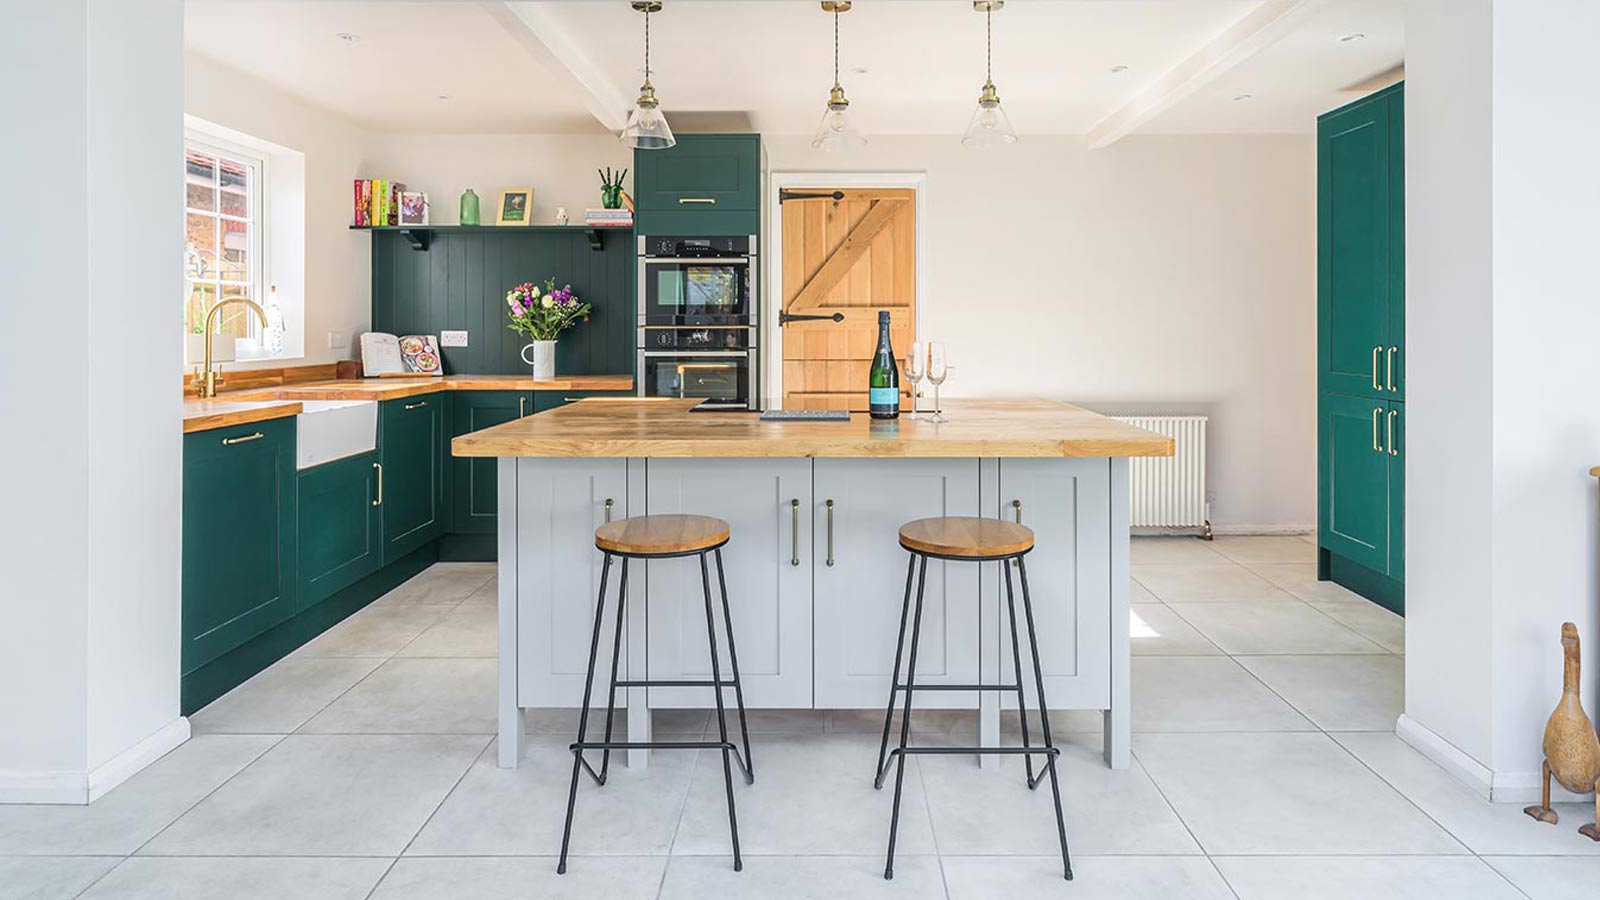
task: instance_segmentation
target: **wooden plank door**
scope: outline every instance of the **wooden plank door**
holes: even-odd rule
[[[836,190],[827,188],[786,189],[782,193],[782,384],[784,407],[793,409],[844,408],[856,411],[868,410],[868,373],[876,344],[878,310],[891,313],[891,340],[902,367],[915,333],[915,191],[911,189]],[[902,407],[909,408],[909,382],[902,378]]]

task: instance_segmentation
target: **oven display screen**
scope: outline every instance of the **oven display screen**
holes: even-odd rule
[[[679,308],[726,309],[737,306],[741,301],[740,272],[733,267],[692,265],[659,269],[656,273],[657,298],[660,305]]]

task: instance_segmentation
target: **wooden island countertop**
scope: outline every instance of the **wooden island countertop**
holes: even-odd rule
[[[731,458],[752,457],[1032,458],[1172,456],[1172,439],[1062,402],[1036,399],[953,400],[946,404],[947,422],[937,424],[906,418],[878,423],[864,413],[854,414],[850,422],[765,422],[754,412],[690,411],[701,401],[664,398],[591,398],[453,439],[452,454],[464,457],[583,457]]]

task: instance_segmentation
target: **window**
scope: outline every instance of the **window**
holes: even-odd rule
[[[183,265],[185,281],[184,322],[186,334],[202,334],[205,316],[220,299],[239,296],[263,303],[266,266],[262,214],[266,167],[263,160],[241,152],[191,139],[185,141],[185,244]],[[221,311],[215,333],[240,338],[237,352],[241,357],[266,355],[261,349],[261,324],[246,306],[236,305]]]

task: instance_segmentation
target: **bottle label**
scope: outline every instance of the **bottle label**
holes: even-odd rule
[[[899,391],[892,387],[874,387],[869,389],[869,405],[873,407],[886,406],[898,408],[899,402]]]

